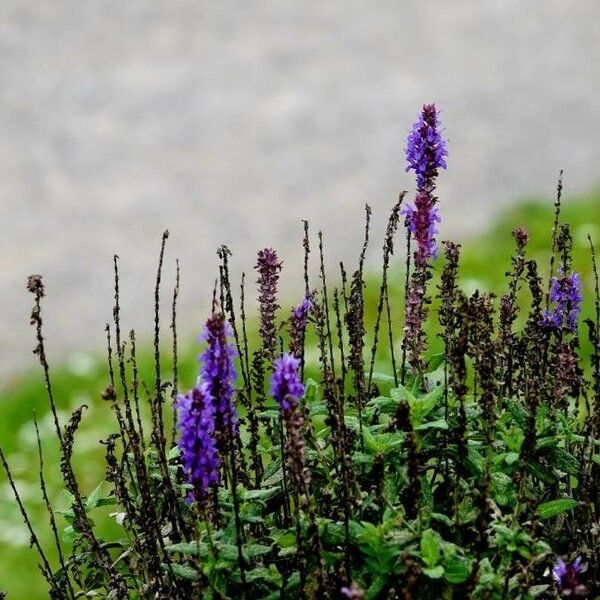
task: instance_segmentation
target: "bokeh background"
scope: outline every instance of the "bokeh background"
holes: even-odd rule
[[[48,293],[44,308],[48,356],[57,367],[57,386],[64,409],[83,399],[94,404],[106,375],[97,357],[104,345],[104,325],[112,315],[112,254],[121,256],[124,322],[141,332],[150,331],[153,283],[161,232],[170,229],[166,261],[165,296],[172,282],[175,256],[182,262],[179,326],[191,340],[203,321],[215,274],[216,246],[225,242],[233,252],[234,274],[247,271],[251,283],[255,251],[272,244],[284,259],[283,295],[292,300],[300,288],[301,218],[309,219],[313,232],[322,228],[331,265],[356,259],[365,201],[374,209],[373,250],[368,262],[375,270],[385,219],[400,190],[413,190],[412,175],[404,173],[404,139],[423,102],[435,101],[441,110],[450,153],[448,171],[441,174],[439,190],[443,237],[478,240],[467,247],[466,267],[476,273],[479,254],[500,280],[504,269],[493,257],[510,252],[506,231],[521,217],[548,243],[550,213],[517,209],[504,222],[503,237],[487,232],[503,209],[534,197],[551,204],[559,170],[564,168],[567,197],[580,196],[570,214],[583,253],[586,233],[600,233],[600,204],[594,191],[600,183],[600,2],[551,0],[307,1],[274,0],[232,2],[133,0],[42,1],[2,0],[0,7],[0,257],[0,436],[31,512],[43,527],[45,521],[35,478],[35,442],[30,421],[32,407],[38,407],[44,440],[52,438],[39,376],[31,376],[33,338],[29,322],[31,300],[24,287],[28,273],[43,273]],[[0,474],[0,588],[10,591],[9,598],[43,598],[26,534],[15,510],[4,474]],[[78,447],[82,458],[105,432],[97,412]],[[81,468],[87,492],[95,486],[98,468]],[[58,480],[51,490],[60,505]]]

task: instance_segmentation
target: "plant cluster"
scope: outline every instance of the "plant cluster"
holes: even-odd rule
[[[367,207],[364,241],[352,274],[340,263],[340,279],[333,287],[326,274],[322,234],[318,235],[318,283],[310,278],[311,236],[304,222],[304,298],[284,315],[278,303],[281,262],[272,247],[259,251],[256,264],[260,336],[255,345],[248,334],[245,276],[236,302],[229,266],[231,251],[221,246],[212,306],[200,339],[204,347],[198,377],[189,390],[180,393],[177,362],[177,304],[179,276],[172,297],[172,370],[162,370],[159,310],[166,232],[162,239],[155,290],[154,381],[145,383],[138,378],[134,331],[125,339],[121,330],[118,260],[115,256],[114,323],[107,325],[108,377],[102,396],[115,414],[115,433],[104,440],[106,480],[86,496],[73,469],[75,436],[86,407],[78,407],[65,425],[59,422],[44,342],[40,304],[45,292],[41,276],[30,276],[27,286],[34,297],[32,319],[61,457],[60,469],[69,504],[58,516],[48,497],[39,433],[40,487],[56,547],[57,565],[40,543],[1,449],[0,457],[39,558],[51,597],[270,599],[288,598],[419,599],[600,598],[600,294],[593,244],[589,239],[595,282],[595,315],[581,319],[582,284],[572,265],[570,228],[560,218],[562,183],[558,187],[548,278],[544,280],[541,266],[527,254],[528,234],[522,227],[514,231],[515,248],[502,296],[461,291],[459,244],[442,242],[443,264],[437,286],[432,282],[438,253],[436,180],[448,154],[435,105],[425,105],[410,133],[406,150],[408,169],[415,171],[417,187],[414,204],[404,203],[404,192],[392,209],[385,235],[375,323],[371,326],[365,320],[365,257],[369,242],[371,209]],[[405,226],[407,246],[402,303],[390,294],[390,267],[399,226]],[[424,326],[436,316],[443,352],[434,354]],[[119,534],[101,537],[96,522],[107,517],[115,521]],[[591,341],[592,355],[582,356],[580,334]]]

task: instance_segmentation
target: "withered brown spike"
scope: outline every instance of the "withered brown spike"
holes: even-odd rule
[[[179,293],[180,281],[180,270],[179,259],[176,258],[176,268],[175,283],[173,291],[171,317],[172,343],[172,426],[171,436],[172,442],[174,445],[176,440],[177,416],[176,401],[178,394],[178,349],[177,326],[177,302]]]
[[[32,310],[30,324],[35,325],[36,333],[36,340],[37,344],[33,352],[37,356],[44,373],[44,379],[46,391],[54,421],[55,429],[58,439],[62,444],[62,434],[57,412],[50,376],[50,370],[46,355],[43,334],[43,322],[41,314],[41,299],[45,296],[45,291],[41,275],[36,274],[28,276],[27,289],[35,295],[34,304]]]
[[[93,530],[87,516],[84,502],[71,462],[73,452],[74,436],[80,424],[83,410],[88,409],[87,405],[84,404],[74,410],[65,428],[63,438],[60,465],[62,475],[67,489],[73,497],[72,509],[74,514],[74,526],[86,540],[96,561],[101,568],[100,570],[105,578],[105,585],[117,598],[125,598],[127,594],[127,584],[120,574],[114,569],[110,556],[105,546],[100,543]]]
[[[551,238],[551,249],[549,271],[549,276],[548,287],[546,293],[545,307],[548,309],[550,300],[550,288],[552,276],[554,275],[554,270],[557,242],[558,226],[560,217],[563,183],[562,179],[563,177],[563,171],[561,168],[559,175],[556,191],[556,196],[554,204],[555,210]]]
[[[42,447],[37,419],[34,411],[33,418],[36,436],[38,454],[39,470],[39,482],[42,495],[49,518],[51,528],[54,541],[62,571],[61,583],[61,587],[66,587],[67,596],[75,599],[75,594],[68,574],[60,541],[54,513],[48,494],[44,473],[44,463]]]

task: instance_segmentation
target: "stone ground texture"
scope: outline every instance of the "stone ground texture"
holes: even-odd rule
[[[111,262],[114,251],[122,257],[124,326],[150,332],[153,277],[160,233],[170,228],[165,286],[171,286],[174,256],[182,260],[181,326],[190,336],[200,330],[215,272],[215,249],[222,241],[232,248],[236,274],[252,268],[255,251],[266,244],[277,247],[286,263],[282,282],[289,298],[301,285],[290,273],[300,260],[301,218],[305,217],[324,232],[332,267],[337,256],[354,262],[362,227],[362,206],[367,201],[375,210],[377,256],[386,215],[401,188],[413,189],[411,177],[404,173],[403,140],[422,102],[436,101],[442,110],[450,152],[448,173],[442,173],[440,190],[444,235],[463,235],[479,231],[504,204],[529,194],[552,194],[559,168],[564,168],[569,192],[586,192],[599,182],[600,128],[600,2],[588,1],[527,0],[333,1],[206,2],[119,0],[53,1],[3,0],[0,6],[0,374],[7,375],[33,364],[26,276],[32,272],[44,273],[48,294],[45,309],[50,359],[62,359],[72,352],[102,348],[104,323],[111,317]]]

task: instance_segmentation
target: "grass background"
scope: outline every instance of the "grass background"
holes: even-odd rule
[[[56,509],[66,508],[58,466],[58,454],[41,372],[32,360],[32,368],[1,391],[0,443],[12,468],[17,484],[44,546],[53,557],[48,521],[39,490],[37,448],[32,416],[35,411],[39,422],[45,459],[45,473],[52,502]],[[103,478],[104,465],[98,443],[116,428],[114,417],[99,395],[108,383],[106,358],[100,352],[75,355],[64,364],[52,368],[52,380],[62,423],[68,418],[70,410],[82,403],[89,405],[76,440],[75,464],[83,494],[89,494]],[[552,202],[532,199],[502,214],[491,228],[480,237],[465,241],[462,246],[460,286],[467,294],[476,290],[501,293],[505,286],[505,272],[509,267],[514,245],[511,232],[516,226],[525,226],[530,232],[529,256],[539,260],[542,275],[547,275],[553,211]],[[8,600],[47,598],[46,586],[36,568],[37,556],[28,548],[29,536],[16,507],[8,482],[2,472],[0,476],[0,590],[8,592]],[[593,278],[587,234],[600,246],[600,191],[585,198],[567,198],[563,205],[562,220],[571,224],[574,243],[574,269],[581,273],[584,287],[584,315],[593,316]],[[181,388],[193,385],[197,370],[196,356],[199,350],[192,340],[182,340],[179,364]],[[402,260],[395,256],[390,278],[393,314],[401,314],[403,290]],[[379,273],[373,264],[367,285],[367,330],[372,329],[379,285]],[[140,379],[153,382],[152,352],[147,348],[139,348]],[[389,371],[384,351],[378,358],[378,371]],[[110,536],[111,519],[97,519],[107,523],[101,531]],[[170,351],[164,349],[165,368],[169,369]],[[282,302],[284,316],[289,314],[289,304]],[[438,338],[430,337],[433,350],[439,343]],[[437,260],[436,271],[441,270],[442,260]],[[397,339],[402,326],[395,324]],[[65,522],[58,516],[59,527]],[[251,337],[256,335],[252,327]]]

